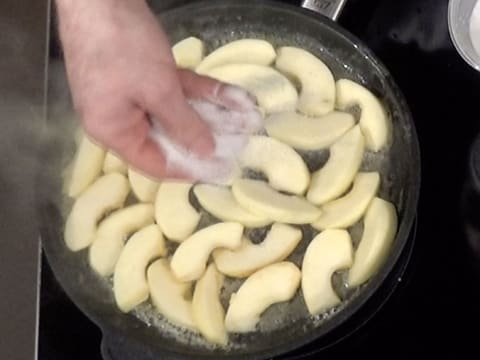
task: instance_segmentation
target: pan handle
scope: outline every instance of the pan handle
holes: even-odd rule
[[[346,4],[347,0],[302,0],[301,7],[311,10],[327,17],[335,21],[336,21],[340,14],[345,4]]]

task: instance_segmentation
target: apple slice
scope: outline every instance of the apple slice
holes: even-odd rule
[[[279,141],[269,137],[263,136],[251,136],[247,145],[239,158],[241,166],[249,168],[263,172],[267,177],[270,185],[275,189],[299,195],[303,194],[306,190],[309,184],[310,178],[309,170],[300,155],[287,145]]]
[[[199,184],[194,187],[194,193],[201,206],[212,215],[223,221],[230,221],[237,222],[247,227],[256,228],[268,225],[272,221],[267,218],[256,215],[246,210],[238,204],[233,195],[230,188],[226,187],[207,184]]]
[[[319,116],[324,115],[330,112],[334,109],[335,101],[335,80],[329,68],[318,58],[309,52],[303,49],[295,47],[282,47],[278,50],[278,54],[275,65],[278,70],[299,82],[301,89],[297,109],[304,114],[312,116]]]
[[[386,113],[382,105],[375,95],[374,95],[366,88],[359,84],[347,79],[339,79],[336,84],[337,97],[336,102],[337,108],[341,110],[345,110],[355,105],[359,106],[361,110],[359,125],[365,137],[367,148],[376,152],[387,146],[391,137],[391,122]]]
[[[204,46],[203,42],[199,39],[195,37],[191,36],[182,40],[178,42],[172,47],[172,51],[177,67],[182,68],[190,69],[192,70],[199,65],[202,60],[204,56]]]
[[[129,235],[154,222],[153,211],[153,205],[149,204],[137,204],[116,211],[104,219],[99,226],[94,241],[90,247],[89,256],[89,261],[92,268],[99,274],[103,276],[109,276],[114,273],[115,266],[124,247],[124,242]]]
[[[328,203],[322,206],[322,215],[311,225],[318,230],[330,228],[346,228],[354,224],[362,217],[371,201],[377,193],[380,183],[380,176],[378,172],[361,172],[356,175],[351,191],[343,197]]]
[[[228,276],[241,278],[246,277],[258,270],[273,263],[281,261],[288,257],[297,246],[302,238],[302,231],[291,226],[279,223],[275,223],[263,241],[259,244],[254,244],[247,238],[243,239],[241,247],[236,250],[218,249],[213,252],[213,257],[219,271]]]
[[[132,190],[135,195],[139,201],[153,203],[160,183],[157,181],[148,177],[137,171],[129,167],[128,172],[128,176]]]
[[[304,299],[310,314],[315,315],[322,313],[339,304],[341,300],[335,292],[332,286],[331,278],[334,272],[343,269],[350,267],[352,264],[352,246],[350,236],[346,230],[330,229],[322,232],[313,239],[306,250],[302,266],[302,288]]]
[[[112,152],[108,152],[105,157],[103,168],[104,173],[118,172],[119,173],[125,175],[127,174],[128,167],[125,161],[124,161]]]
[[[201,277],[205,269],[210,254],[214,249],[224,247],[230,249],[235,249],[240,247],[243,230],[243,225],[233,222],[226,222],[212,225],[201,230],[195,233],[179,245],[172,258],[171,267],[173,274],[181,281],[190,281],[195,280]]]
[[[300,282],[301,274],[300,270],[291,262],[280,262],[268,266],[254,273],[246,280],[235,294],[231,297],[225,320],[226,331],[242,333],[254,331],[262,313],[269,307],[276,303],[287,301],[293,298],[298,288]]]
[[[125,201],[130,189],[127,179],[124,176],[117,173],[113,173],[102,176],[91,185],[77,198],[67,219],[65,226],[64,237],[67,247],[73,251],[79,251],[89,246],[94,240],[97,229],[97,222],[109,211],[122,207]]]
[[[312,175],[310,187],[307,194],[307,199],[311,202],[317,205],[323,204],[336,198],[344,193],[348,188],[352,182],[362,162],[364,150],[364,139],[362,134],[358,125],[350,130],[339,139],[330,149],[330,155],[326,164]]]
[[[155,218],[167,238],[172,241],[181,242],[192,234],[200,221],[201,216],[190,203],[189,198],[189,192],[192,184],[186,183],[168,181],[164,181],[160,186],[157,193],[155,203]]]
[[[67,170],[68,176],[67,195],[76,198],[96,180],[100,176],[102,169],[106,151],[96,144],[86,136],[84,135],[81,140],[71,167]]]
[[[251,212],[271,219],[274,221],[292,224],[308,224],[314,222],[320,215],[322,211],[303,198],[293,195],[285,195],[276,191],[263,181],[248,179],[237,179],[233,184],[232,189],[233,195],[240,205]]]
[[[198,280],[196,284],[192,302],[193,310],[193,317],[200,333],[210,342],[222,345],[227,345],[228,339],[224,322],[225,312],[219,298],[224,279],[223,275],[218,272],[213,262],[208,267],[202,277]]]
[[[211,69],[205,74],[217,80],[236,85],[243,88],[247,91],[254,95],[261,110],[265,113],[272,113],[286,111],[293,111],[296,107],[298,96],[296,89],[286,77],[271,67],[252,64],[243,64],[237,63],[216,67]]]
[[[285,143],[297,149],[304,150],[318,150],[328,148],[344,134],[355,125],[354,119],[352,115],[344,112],[333,111],[323,117],[311,118],[295,112],[285,112],[270,115],[265,121],[265,125],[268,135]]]
[[[114,276],[114,284],[113,288],[116,302],[121,311],[128,312],[148,299],[149,295],[149,290],[146,278],[146,272],[148,264],[154,259],[167,254],[167,249],[160,228],[155,223],[140,230],[131,236],[122,251],[115,267]]]
[[[395,237],[397,230],[397,217],[394,205],[389,202],[376,197],[371,202],[364,217],[364,231],[358,247],[355,253],[353,264],[349,272],[348,281],[349,286],[357,286],[365,282],[378,271],[385,261]]]
[[[272,45],[267,41],[259,39],[242,39],[230,42],[220,47],[213,51],[206,57],[203,60],[196,69],[197,73],[204,74],[209,70],[216,67],[234,63],[239,63],[263,65],[268,66],[275,60],[276,53]]]
[[[183,282],[178,281],[172,274],[167,259],[159,259],[149,266],[147,272],[147,278],[151,300],[158,312],[175,325],[196,331],[197,327],[193,318],[192,302],[187,299],[191,293],[191,283]]]

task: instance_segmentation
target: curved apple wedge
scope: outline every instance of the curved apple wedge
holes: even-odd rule
[[[200,74],[204,74],[209,70],[216,67],[229,64],[235,63],[254,64],[268,66],[273,62],[276,56],[275,50],[269,42],[259,39],[240,39],[228,43],[220,47],[213,51],[207,56],[203,60],[196,68],[196,72]]]
[[[193,317],[200,333],[210,342],[222,345],[226,345],[228,341],[227,334],[225,328],[225,312],[219,298],[224,279],[223,275],[218,272],[214,264],[210,264],[204,274],[196,283],[192,301],[193,311]]]
[[[89,261],[92,268],[99,274],[103,276],[108,276],[113,274],[118,259],[124,247],[125,240],[129,235],[154,222],[153,209],[153,205],[149,204],[137,204],[116,211],[108,216],[100,223],[94,240],[89,250]]]
[[[122,175],[115,173],[102,176],[98,179],[81,194],[75,202],[65,224],[64,237],[67,247],[73,251],[79,251],[89,246],[94,240],[97,229],[97,222],[109,211],[122,207],[126,199],[130,189],[127,179]]]
[[[238,179],[233,183],[232,190],[235,198],[241,206],[251,212],[268,218],[274,221],[292,224],[308,224],[313,222],[321,215],[321,211],[316,207],[303,198],[295,195],[285,195],[276,191],[263,181],[248,179]]]
[[[359,124],[366,140],[367,148],[375,152],[380,150],[388,145],[391,135],[391,123],[382,105],[375,95],[374,95],[366,88],[359,84],[347,79],[341,79],[336,82],[337,96],[336,103],[339,110],[344,110],[355,105],[359,106],[361,110]]]
[[[133,234],[126,244],[121,253],[115,268],[113,280],[114,284],[113,288],[116,302],[121,311],[128,312],[148,299],[149,295],[149,290],[146,277],[146,273],[147,267],[151,260],[166,255],[167,249],[161,232],[157,224],[153,224],[144,228]]]
[[[231,249],[235,249],[240,247],[243,230],[242,224],[231,222],[225,222],[212,225],[198,231],[191,236],[179,245],[172,258],[171,263],[171,268],[174,275],[181,281],[190,281],[195,280],[201,277],[205,269],[210,254],[214,249],[223,247]]]
[[[340,138],[344,134],[356,124],[352,115],[344,112],[334,111],[324,116],[313,118],[294,112],[286,112],[273,114],[267,117],[265,121],[265,127],[268,135],[289,145],[296,149],[305,150],[319,150],[327,148]]]
[[[175,325],[187,328],[196,332],[197,328],[193,317],[192,302],[186,298],[191,294],[191,283],[181,282],[176,279],[172,273],[166,259],[159,259],[149,266],[147,272],[147,278],[151,300],[158,312]]]
[[[350,130],[331,146],[329,159],[326,164],[312,175],[310,187],[307,194],[307,199],[311,202],[317,205],[323,204],[336,198],[344,193],[348,188],[352,182],[362,162],[364,150],[364,139],[362,134],[358,125]]]
[[[128,172],[128,176],[132,190],[135,195],[139,201],[144,202],[148,202],[153,203],[160,183],[157,181],[148,177],[141,173],[129,167]]]
[[[272,222],[270,219],[252,213],[241,207],[234,197],[230,188],[215,185],[205,184],[199,184],[194,187],[194,193],[201,206],[212,215],[223,221],[230,221],[237,222],[247,227],[255,228],[265,226]]]
[[[310,173],[305,163],[299,154],[289,146],[275,139],[265,136],[251,136],[247,145],[243,151],[239,159],[241,166],[260,171],[267,176],[270,185],[275,189],[298,195],[303,194],[307,189],[310,179]]]
[[[352,246],[350,236],[347,231],[333,229],[323,231],[312,240],[305,253],[302,268],[302,286],[303,296],[309,312],[313,315],[319,314],[339,304],[341,300],[335,292],[332,286],[331,278],[334,272],[338,270],[350,267],[352,263]]]
[[[334,109],[335,101],[335,80],[329,68],[318,58],[309,52],[303,49],[295,47],[282,47],[278,49],[278,54],[275,65],[277,69],[288,76],[297,80],[300,84],[301,89],[297,109],[304,114],[312,116],[319,116],[324,115],[330,112]]]
[[[298,97],[297,91],[291,82],[279,72],[270,67],[260,65],[235,63],[216,67],[208,71],[206,75],[221,81],[239,86],[254,95],[260,108],[266,113],[272,113],[286,111],[292,111],[295,109]]]
[[[397,217],[394,205],[389,202],[376,197],[371,202],[364,217],[364,231],[358,247],[355,253],[353,264],[349,272],[348,281],[349,286],[357,286],[365,282],[378,271],[384,262],[395,237],[397,230]]]
[[[176,64],[179,68],[183,68],[192,70],[200,64],[203,59],[204,55],[204,43],[199,39],[195,37],[191,36],[182,40],[178,42],[172,47],[172,51]]]
[[[354,224],[362,217],[371,201],[377,193],[380,183],[380,176],[378,172],[361,172],[356,175],[351,191],[344,196],[331,202],[327,203],[322,206],[322,215],[311,225],[318,230],[330,228],[346,228]]]
[[[262,313],[273,304],[287,301],[293,298],[299,286],[301,275],[300,271],[292,262],[282,262],[270,265],[252,274],[242,285],[236,293],[232,295],[225,319],[225,324],[227,331],[242,333],[254,331]]]
[[[239,249],[235,250],[222,249],[218,249],[213,252],[213,257],[218,270],[222,273],[228,276],[240,278],[246,277],[258,270],[273,263],[282,261],[290,255],[297,246],[302,238],[302,231],[291,226],[279,223],[275,223],[263,241],[259,244],[253,244],[249,239],[244,238]]]

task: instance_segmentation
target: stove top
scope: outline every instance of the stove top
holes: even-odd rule
[[[480,116],[477,117],[476,106],[480,100],[480,74],[468,66],[455,51],[448,34],[446,0],[375,0],[369,1],[349,0],[339,22],[366,43],[386,65],[402,90],[411,108],[418,133],[422,155],[422,184],[415,241],[410,240],[411,258],[398,266],[406,266],[406,272],[394,280],[398,282],[394,292],[375,316],[351,336],[323,350],[320,354],[329,356],[365,355],[377,357],[394,352],[396,356],[426,354],[453,355],[458,356],[476,351],[478,337],[476,327],[480,320],[480,203],[480,139],[469,156],[476,137],[480,132]],[[66,359],[100,359],[101,332],[68,299],[54,279],[45,260],[43,264],[40,310],[39,360]],[[318,351],[313,343],[304,352]],[[319,358],[316,352],[309,358]]]

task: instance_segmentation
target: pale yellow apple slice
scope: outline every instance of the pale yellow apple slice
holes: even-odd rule
[[[311,225],[316,229],[321,230],[329,228],[346,228],[354,224],[362,217],[371,201],[377,193],[380,183],[380,176],[378,172],[359,172],[356,176],[351,190],[344,196],[338,199],[322,205],[322,215]]]
[[[330,112],[334,109],[335,101],[335,80],[329,68],[318,57],[303,49],[295,47],[282,47],[278,49],[278,55],[275,64],[276,68],[286,75],[295,79],[300,83],[301,89],[297,109],[304,114],[312,116],[319,116],[324,115]]]
[[[265,226],[272,222],[270,219],[252,213],[241,207],[235,199],[229,187],[206,184],[199,184],[194,187],[194,193],[201,206],[212,215],[223,221],[230,221],[237,222],[247,227],[254,228]]]
[[[232,190],[233,194],[238,203],[250,212],[272,219],[274,221],[292,224],[305,224],[314,222],[320,216],[321,212],[318,208],[308,202],[305,198],[294,195],[285,195],[276,191],[263,181],[248,179],[238,179],[233,183]]]
[[[310,175],[308,168],[299,154],[289,146],[275,139],[265,136],[251,136],[247,145],[240,156],[240,164],[244,167],[260,171],[267,176],[269,183],[274,189],[300,195],[304,193],[309,185]]]
[[[105,157],[103,168],[104,173],[118,172],[119,173],[123,174],[127,174],[128,167],[125,161],[124,161],[119,157],[113,153],[112,152],[108,152]]]
[[[355,125],[354,119],[352,115],[344,112],[333,111],[325,116],[313,118],[294,112],[286,112],[273,114],[266,118],[265,125],[268,135],[281,141],[297,149],[304,150],[318,150],[328,148],[344,134]]]
[[[291,262],[280,262],[268,266],[254,273],[244,282],[236,293],[231,297],[225,320],[225,326],[228,332],[235,332],[242,333],[254,331],[262,313],[273,304],[288,301],[294,297],[300,283],[301,273],[299,269]]]
[[[160,182],[156,180],[152,179],[141,173],[129,167],[128,172],[128,176],[132,190],[135,195],[139,201],[144,202],[148,202],[153,203],[160,184]]]
[[[323,204],[336,198],[343,194],[351,184],[362,162],[364,150],[364,138],[358,125],[350,130],[331,146],[329,159],[326,164],[312,175],[310,187],[307,194],[307,199],[311,202],[317,205]]]
[[[226,222],[212,225],[202,229],[195,233],[179,245],[172,258],[171,263],[171,268],[174,275],[181,281],[190,281],[195,280],[201,277],[204,271],[211,252],[217,248],[237,249],[241,244],[241,240],[243,231],[243,225],[233,222]]]
[[[164,316],[168,320],[175,325],[196,331],[197,327],[193,318],[192,303],[188,298],[191,293],[191,283],[178,281],[173,275],[166,259],[159,259],[149,266],[147,272],[147,278],[151,300],[158,312]]]
[[[313,315],[319,314],[339,304],[341,300],[333,289],[331,279],[334,272],[343,269],[350,267],[352,263],[353,250],[350,235],[346,230],[330,229],[322,232],[313,239],[306,250],[302,266],[302,286],[303,296],[309,312]]]
[[[93,242],[97,228],[97,222],[109,211],[122,207],[125,201],[130,189],[128,181],[124,176],[117,173],[113,173],[102,176],[98,179],[83,192],[76,200],[66,221],[64,235],[65,242],[69,249],[73,251],[78,251],[87,247]]]
[[[201,63],[197,66],[196,71],[201,74],[205,74],[209,70],[216,67],[229,64],[236,63],[254,64],[268,66],[275,60],[276,53],[272,45],[267,41],[259,39],[240,39],[228,43],[218,48],[205,57]]]
[[[202,60],[204,56],[204,46],[203,42],[199,39],[195,37],[191,36],[182,40],[178,42],[172,47],[172,51],[176,64],[180,68],[184,68],[193,70],[199,65]]]
[[[354,261],[349,273],[348,280],[349,286],[357,286],[365,282],[378,271],[385,261],[395,237],[397,230],[397,215],[394,205],[389,202],[376,197],[371,202],[364,217],[364,231],[358,247],[354,256]]]
[[[163,181],[158,190],[155,201],[155,217],[165,236],[170,240],[180,242],[184,240],[193,233],[200,220],[201,216],[190,203],[189,198],[189,192],[192,184],[186,183],[167,181]]]
[[[100,223],[94,240],[89,250],[89,261],[92,268],[99,274],[103,276],[110,276],[114,271],[115,266],[124,247],[124,243],[129,235],[154,222],[154,212],[153,205],[149,204],[137,204],[116,211],[108,216]]]
[[[149,290],[146,278],[146,272],[148,264],[154,259],[166,255],[167,249],[161,232],[157,224],[153,224],[144,228],[133,234],[126,244],[121,253],[115,267],[113,280],[114,284],[113,288],[116,302],[121,311],[128,312],[148,299],[149,295]]]
[[[227,345],[228,339],[224,322],[225,316],[225,312],[220,300],[220,292],[223,285],[224,279],[223,275],[218,272],[213,262],[207,268],[204,274],[196,283],[192,301],[193,313],[193,317],[200,333],[209,341],[216,344]]]
[[[216,265],[219,271],[228,276],[241,278],[249,276],[254,272],[270,264],[281,261],[288,257],[297,246],[302,238],[302,232],[301,230],[285,224],[275,223],[263,241],[259,244],[253,244],[248,238],[243,238],[241,247],[236,250],[218,249],[213,252],[213,257]]]
[[[391,137],[391,122],[378,98],[367,89],[361,85],[353,81],[346,79],[339,79],[336,84],[336,89],[337,93],[336,104],[337,108],[341,110],[345,110],[355,105],[359,106],[361,110],[359,124],[365,137],[367,148],[376,152],[387,146]]]
[[[76,198],[86,189],[100,176],[102,169],[106,151],[96,144],[86,136],[84,135],[81,140],[72,164],[68,171],[68,176],[67,195]]]
[[[205,74],[220,81],[221,81],[239,86],[254,95],[261,110],[265,113],[272,113],[286,111],[293,111],[296,107],[298,96],[296,89],[290,81],[283,75],[271,67],[252,64],[243,64],[237,63],[216,67],[210,70]]]

